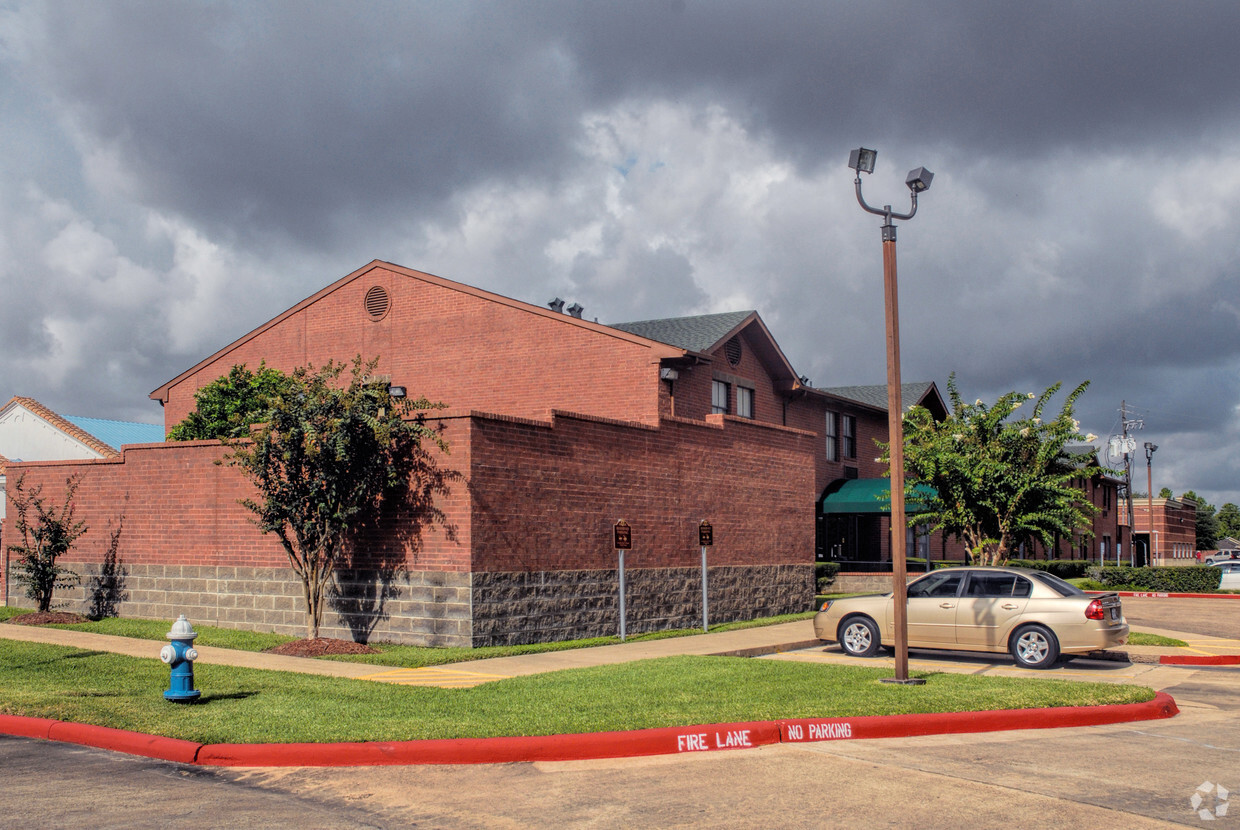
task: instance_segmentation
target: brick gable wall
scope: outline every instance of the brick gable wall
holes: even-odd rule
[[[365,359],[379,358],[378,373],[389,375],[393,384],[405,386],[410,394],[448,403],[453,409],[501,412],[522,417],[546,417],[553,407],[654,425],[659,411],[658,355],[649,343],[600,326],[585,325],[564,314],[544,313],[513,301],[502,302],[476,292],[375,265],[344,282],[183,377],[168,389],[164,424],[170,429],[194,409],[193,393],[243,362],[254,370],[262,360],[286,372],[305,364],[322,365],[329,359],[348,361],[360,352]],[[365,296],[376,285],[387,290],[391,309],[377,322],[366,313]]]

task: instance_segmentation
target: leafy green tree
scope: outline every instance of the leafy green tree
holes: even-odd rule
[[[84,521],[75,521],[73,499],[80,480],[77,476],[67,478],[64,500],[60,507],[48,506],[41,484],[27,491],[24,474],[16,480],[9,497],[15,512],[13,527],[21,542],[7,547],[16,557],[13,568],[15,580],[26,586],[27,596],[35,601],[39,612],[49,612],[55,588],[68,588],[79,583],[77,574],[59,565],[57,561],[89,529]]]
[[[414,478],[434,479],[432,459],[423,443],[448,450],[439,433],[425,422],[426,411],[443,407],[424,398],[414,401],[392,398],[387,383],[366,380],[376,363],[363,364],[360,355],[353,361],[349,383],[340,383],[346,365],[330,362],[316,371],[311,365],[294,370],[286,389],[269,400],[264,422],[244,439],[231,439],[227,463],[240,468],[258,489],[258,497],[241,501],[255,516],[260,530],[277,535],[303,585],[309,637],[318,638],[329,582],[355,532],[374,519],[386,500],[400,499]]]
[[[1159,498],[1169,499],[1173,497],[1173,493],[1170,488],[1162,487],[1159,493]]]
[[[1077,482],[1103,472],[1096,464],[1094,453],[1075,455],[1066,450],[1070,443],[1096,440],[1096,436],[1080,436],[1078,423],[1073,416],[1074,404],[1089,384],[1085,381],[1069,394],[1056,418],[1043,419],[1043,410],[1062,385],[1057,383],[1039,395],[1010,392],[988,407],[980,399],[970,405],[961,399],[953,375],[947,382],[952,412],[940,423],[923,407],[913,407],[904,419],[906,473],[910,484],[927,484],[938,494],[926,504],[924,495],[909,491],[909,503],[923,502],[925,509],[910,516],[910,524],[926,523],[965,542],[973,561],[991,565],[1005,561],[1020,543],[1036,539],[1050,547],[1057,536],[1070,537],[1075,533],[1090,534],[1091,516],[1098,509],[1084,498]],[[1033,400],[1029,417],[1016,418],[1018,410]]]
[[[1229,502],[1223,504],[1218,510],[1216,516],[1219,526],[1220,537],[1227,536],[1234,538],[1240,538],[1240,506]]]
[[[1182,495],[1181,499],[1190,499],[1196,503],[1196,539],[1195,544],[1197,550],[1214,550],[1220,534],[1220,523],[1216,515],[1215,506],[1208,503],[1193,491],[1189,490]]]
[[[267,367],[263,361],[256,372],[250,372],[245,364],[234,365],[228,374],[217,379],[195,393],[196,409],[170,431],[167,439],[175,441],[245,438],[252,425],[264,421],[271,400],[289,388],[290,377],[277,369]]]

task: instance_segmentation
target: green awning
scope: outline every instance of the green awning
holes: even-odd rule
[[[823,497],[821,506],[823,514],[887,514],[891,513],[890,498],[890,482],[888,478],[839,480],[829,485]],[[906,497],[906,513],[917,512],[925,508],[925,504],[937,494],[929,485],[917,484],[912,489],[913,493],[922,495],[920,499],[914,500]]]

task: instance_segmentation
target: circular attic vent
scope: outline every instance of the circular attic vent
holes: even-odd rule
[[[378,321],[386,315],[390,308],[390,299],[387,291],[382,286],[374,286],[365,294],[364,303],[366,312],[372,320]]]
[[[734,336],[725,343],[724,348],[725,355],[730,364],[735,367],[740,363],[742,355],[742,346],[738,336]]]

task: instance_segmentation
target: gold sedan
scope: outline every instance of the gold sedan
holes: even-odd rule
[[[1020,666],[1037,669],[1052,667],[1063,654],[1083,654],[1126,644],[1130,629],[1123,616],[1120,597],[1114,593],[1091,595],[1047,572],[1015,568],[951,567],[930,572],[908,585],[907,620],[908,647],[1010,653]],[[880,648],[895,646],[892,593],[827,601],[813,620],[817,638],[839,643],[846,653],[860,657],[874,656]]]

